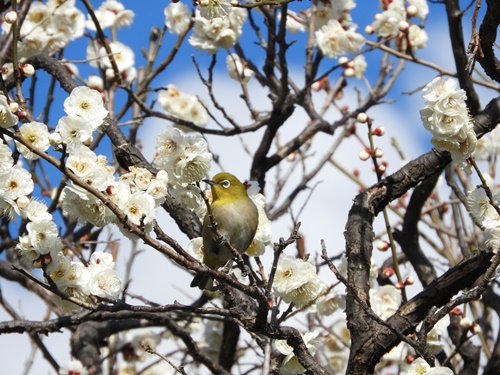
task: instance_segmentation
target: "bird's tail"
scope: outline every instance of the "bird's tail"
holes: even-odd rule
[[[190,285],[192,287],[197,287],[202,290],[209,290],[209,291],[213,290],[213,280],[209,275],[203,274],[197,274],[193,279]]]

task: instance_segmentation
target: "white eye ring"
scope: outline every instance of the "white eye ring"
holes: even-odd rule
[[[226,189],[230,187],[230,185],[231,185],[229,180],[225,180],[221,182],[221,186],[224,188],[226,188]]]

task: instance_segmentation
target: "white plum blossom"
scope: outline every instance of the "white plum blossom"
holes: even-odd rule
[[[59,375],[88,375],[88,371],[87,370],[80,361],[76,360],[73,360],[68,362],[65,366],[61,366],[59,370]]]
[[[114,300],[118,299],[123,289],[121,281],[116,272],[114,262],[99,261],[101,262],[91,262],[88,267],[90,274],[89,284],[88,285],[90,294],[99,297]],[[93,255],[95,259],[95,253]]]
[[[72,184],[66,186],[63,190],[61,198],[63,214],[71,220],[76,221],[83,224],[88,222],[98,227],[102,227],[105,225],[115,221],[116,217],[109,208],[104,205],[104,203],[86,190],[78,186]]]
[[[429,12],[429,7],[427,3],[427,0],[408,0],[409,7],[410,6],[414,6],[417,10],[416,14],[415,12],[415,17],[420,18],[426,18]]]
[[[52,220],[36,220],[38,221],[29,222],[26,227],[31,246],[38,252],[43,255],[48,253],[53,250],[60,251],[62,250],[63,246],[61,239],[59,238],[57,226]]]
[[[121,3],[115,0],[105,0],[95,11],[95,15],[102,29],[113,27],[118,29],[124,26],[130,26],[135,16],[134,12],[126,9]],[[96,31],[95,25],[90,16],[86,22],[86,26],[89,30]]]
[[[294,303],[297,307],[301,307],[312,301],[320,295],[324,290],[326,286],[317,276],[314,265],[306,261],[289,256],[282,256],[279,260],[273,286],[274,291],[277,296],[282,298],[286,303]]]
[[[232,6],[228,0],[202,0],[198,2],[197,8],[200,14],[200,16],[208,20],[221,17],[227,16],[231,12]]]
[[[259,192],[260,188],[257,182],[250,181],[244,184],[249,185],[248,190],[249,197],[253,200],[258,210],[259,215],[258,228],[253,240],[246,252],[247,256],[260,256],[264,254],[266,246],[272,243],[272,223],[268,218],[265,210],[266,202],[265,196]]]
[[[208,112],[196,96],[182,92],[173,84],[167,85],[167,90],[160,90],[158,97],[158,103],[170,114],[179,118],[179,119],[191,122],[198,126],[203,127],[207,125],[209,120]]]
[[[202,237],[198,237],[191,239],[187,246],[186,251],[201,263],[203,260],[203,241]]]
[[[437,150],[446,151],[450,152],[453,160],[463,169],[468,172],[468,165],[466,159],[470,157],[475,148],[477,140],[465,102],[466,96],[464,89],[456,90],[456,84],[454,80],[437,77],[423,88],[423,96],[426,101],[424,108],[420,110],[420,114],[424,127],[433,135],[431,142]]]
[[[97,156],[91,149],[83,145],[78,148],[72,151],[67,159],[66,164],[67,167],[72,170],[75,175],[81,178],[88,176],[92,173],[96,165],[97,161]]]
[[[134,224],[138,226],[151,224],[155,217],[155,203],[153,198],[148,194],[144,192],[139,191],[130,195],[128,199],[124,203],[122,207],[121,207],[127,216],[130,221]]]
[[[287,31],[292,34],[296,34],[298,32],[303,32],[307,31],[307,20],[301,15],[300,15],[293,11],[288,9],[287,11],[286,26]],[[281,13],[278,14],[278,18],[281,22]]]
[[[191,22],[191,14],[188,7],[185,3],[181,2],[170,2],[166,7],[164,11],[165,17],[165,24],[168,29],[170,33],[178,34],[182,34],[187,31]]]
[[[353,28],[345,30],[338,20],[332,19],[320,29],[315,32],[317,46],[325,56],[330,58],[334,58],[347,53],[358,52],[365,43],[364,37],[360,34],[355,32]]]
[[[402,300],[401,291],[392,285],[384,285],[374,289],[370,289],[370,300],[371,306],[374,312],[380,317],[385,320],[394,314],[400,306]]]
[[[406,371],[406,375],[453,375],[454,373],[450,368],[444,367],[432,367],[422,358],[416,358],[411,364]]]
[[[1,138],[0,141],[0,174],[1,174],[7,171],[11,168],[13,167],[14,161],[12,157],[12,151],[10,147],[6,144],[4,142]]]
[[[211,166],[212,154],[208,152],[208,147],[206,142],[200,134],[196,133],[185,134],[180,130],[175,130],[168,128],[159,133],[157,140],[157,153],[154,160],[154,164],[157,168],[167,171],[170,182],[185,183],[190,183],[201,180],[205,177]]]
[[[4,173],[0,174],[0,197],[13,199],[14,200],[22,196],[28,195],[32,193],[34,188],[34,184],[30,173],[26,170],[18,165],[14,165],[14,166]]]
[[[275,343],[276,348],[279,352],[285,356],[280,366],[280,374],[287,375],[296,375],[304,373],[305,370],[303,366],[299,363],[298,359],[295,355],[292,347],[284,340],[276,340]],[[315,330],[301,335],[307,349],[313,357],[319,344],[317,337],[319,334],[319,332]]]
[[[189,43],[194,47],[212,54],[216,54],[219,48],[228,49],[235,45],[242,33],[242,27],[246,19],[248,14],[246,9],[238,8],[233,7],[227,16],[214,18],[209,20],[199,14],[201,13],[197,10],[195,18],[195,24],[193,28],[193,33],[189,39]]]
[[[416,48],[425,48],[428,40],[428,36],[425,30],[420,28],[418,25],[411,25],[408,30],[408,39],[411,47]]]
[[[20,35],[18,45],[19,58],[27,58],[35,54],[40,53],[51,54],[67,46],[68,42],[76,39],[82,36],[84,32],[85,22],[85,17],[81,11],[76,8],[74,1],[67,1],[60,5],[58,1],[51,0],[46,3],[40,2],[35,2],[30,6],[19,33]],[[2,23],[2,30],[4,34],[9,32],[11,25],[7,23]]]
[[[400,31],[398,27],[401,21],[406,21],[406,12],[403,0],[392,0],[388,5],[386,9],[381,13],[375,16],[375,21],[372,25],[373,30],[378,33],[379,37],[394,37],[399,35]]]
[[[231,52],[226,58],[226,65],[229,76],[234,80],[246,82],[255,74],[251,69],[246,66],[245,61],[240,58],[237,54]]]
[[[93,131],[97,130],[102,125],[103,121],[108,114],[108,112],[104,107],[103,99],[99,91],[91,89],[86,86],[78,86],[72,90],[71,94],[64,102],[64,111],[70,116],[79,116],[88,121],[91,125]]]
[[[427,336],[427,347],[431,350],[433,354],[437,354],[443,350],[444,343],[442,339],[441,340],[441,335],[446,332],[448,327],[450,324],[450,319],[449,315],[445,315],[442,319],[440,319],[428,333]]]
[[[109,47],[113,55],[113,58],[116,63],[119,72],[121,73],[126,71],[134,66],[135,62],[135,57],[134,53],[131,48],[124,44],[117,41],[109,42]],[[111,59],[109,58],[105,48],[102,46],[99,51],[99,56],[101,56],[102,66],[108,69],[112,73],[112,66]]]
[[[176,184],[170,189],[170,193],[172,197],[176,202],[176,203],[185,208],[192,210],[197,216],[201,221],[205,217],[207,210],[206,205],[199,191],[199,189],[192,185],[182,185]],[[210,190],[206,190],[204,194],[210,194]]]
[[[56,133],[60,134],[62,143],[66,145],[69,152],[79,148],[84,144],[89,144],[92,139],[93,128],[91,123],[83,117],[76,115],[72,115],[68,116],[64,116],[60,118],[55,129]]]
[[[50,145],[49,140],[49,133],[48,128],[45,124],[38,122],[35,121],[23,124],[19,129],[21,134],[26,141],[30,143],[33,147],[38,149],[44,151],[48,149]],[[16,146],[18,150],[23,156],[25,158],[29,160],[35,160],[40,159],[38,155],[31,151],[25,146],[21,143],[16,141]]]
[[[18,117],[14,114],[11,112],[9,104],[6,97],[2,94],[0,94],[0,127],[7,129],[12,127],[18,124]]]
[[[47,205],[40,201],[35,198],[31,198],[26,206],[20,209],[20,216],[23,218],[28,219],[32,222],[40,220],[53,220],[52,215],[48,211]],[[19,197],[17,202],[19,206]]]

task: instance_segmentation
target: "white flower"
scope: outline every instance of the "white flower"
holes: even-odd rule
[[[161,90],[158,96],[158,102],[167,112],[183,120],[191,122],[198,126],[206,126],[209,119],[208,113],[204,107],[196,96],[184,93],[178,90],[173,84],[169,84],[166,90]]]
[[[280,374],[287,375],[295,375],[302,374],[305,370],[298,360],[293,351],[293,348],[284,340],[276,340],[275,343],[276,349],[285,356],[280,366]],[[319,344],[316,338],[320,332],[315,330],[314,331],[305,333],[306,334],[301,335],[304,342],[307,348],[311,355],[314,355],[316,351],[316,348]]]
[[[31,175],[28,171],[17,165],[15,165],[5,173],[0,174],[0,194],[2,197],[9,198],[14,200],[19,197],[31,194],[34,188],[34,184]]]
[[[485,191],[482,187],[478,187],[467,195],[467,208],[469,212],[472,216],[476,222],[482,224],[484,220],[488,217],[494,216],[496,212],[495,208],[491,205]]]
[[[88,371],[87,370],[80,361],[76,360],[72,360],[67,363],[66,366],[62,366],[59,370],[59,375],[88,375]]]
[[[438,321],[427,335],[427,347],[431,350],[433,354],[437,354],[443,350],[444,343],[440,336],[445,333],[447,329],[450,324],[450,320],[449,315],[445,315],[443,318]]]
[[[40,220],[36,221],[27,223],[27,227],[28,234],[30,241],[32,247],[41,254],[46,254],[50,251],[54,249],[58,251],[62,250],[63,246],[61,239],[59,238],[57,226],[53,221],[49,220]]]
[[[296,306],[301,307],[317,298],[324,289],[325,285],[317,276],[315,268],[311,263],[288,256],[284,256],[279,260],[273,286],[274,292],[286,302],[295,304]]]
[[[0,174],[1,174],[7,171],[12,168],[14,161],[12,157],[12,151],[8,145],[3,142],[4,141],[0,139]]]
[[[96,226],[101,227],[116,220],[116,216],[104,204],[104,203],[93,195],[87,192],[86,190],[75,185],[67,185],[64,189],[61,196],[62,207],[63,214],[71,220],[76,221],[82,224],[88,222]]]
[[[135,62],[135,56],[133,50],[129,47],[124,44],[117,41],[109,42],[109,47],[113,56],[114,61],[115,61],[119,72],[121,73],[126,71],[134,66]],[[99,50],[98,54],[101,58],[101,61],[104,68],[106,68],[112,72],[112,64],[110,59],[108,55],[106,50],[103,45]]]
[[[402,300],[401,291],[392,285],[386,285],[378,287],[377,289],[370,289],[370,303],[373,310],[378,316],[385,320],[394,314],[400,306]]]
[[[91,256],[89,261],[89,265],[98,265],[108,267],[112,269],[115,269],[116,265],[114,261],[113,256],[109,253],[108,253],[101,251],[95,251]]]
[[[8,102],[5,96],[1,94],[0,95],[0,127],[8,129],[18,124],[18,119],[16,115],[11,112]]]
[[[293,11],[289,10],[287,10],[286,27],[287,31],[292,34],[296,34],[298,32],[303,32],[307,31],[307,21],[300,15]],[[278,19],[281,20],[281,13],[278,14]]]
[[[422,18],[426,18],[429,12],[429,8],[426,0],[408,0],[408,4],[411,5],[415,6],[417,10],[417,12],[414,17]]]
[[[126,9],[121,3],[115,0],[106,0],[101,4],[99,8],[95,10],[95,14],[98,21],[102,29],[113,27],[120,28],[124,26],[130,26],[135,16],[134,12]],[[86,26],[89,30],[96,31],[95,25],[90,16],[86,23]]]
[[[31,198],[26,206],[27,207],[22,208],[20,213],[23,218],[26,218],[33,222],[40,220],[52,220],[52,215],[48,211],[46,204],[35,199],[36,198]],[[18,201],[19,203],[19,198]]]
[[[192,185],[188,185],[184,186],[183,185],[175,184],[171,190],[170,193],[173,199],[181,206],[189,209],[196,213],[196,214],[201,221],[205,217],[207,209],[206,205],[201,196],[199,190]]]
[[[49,140],[49,133],[48,128],[45,124],[38,122],[30,122],[22,125],[19,130],[24,139],[28,142],[34,147],[40,150],[44,151],[48,149],[50,145]],[[18,150],[26,159],[31,160],[36,160],[40,157],[31,151],[24,145],[16,141],[16,146]]]
[[[327,294],[319,297],[316,302],[316,308],[318,316],[327,316],[331,315],[338,310],[345,310],[345,295],[335,293],[332,290]]]
[[[446,367],[440,367],[438,368],[432,367],[422,358],[417,358],[407,369],[406,375],[452,375],[454,374],[452,370]]]
[[[91,123],[87,120],[77,115],[72,115],[68,116],[64,116],[60,118],[55,130],[57,132],[61,135],[62,142],[65,144],[70,152],[82,146],[83,144],[91,141],[93,129]]]
[[[244,82],[251,78],[254,74],[254,72],[246,66],[245,62],[235,53],[230,53],[226,58],[226,65],[228,73],[231,78],[235,80]]]
[[[112,300],[117,300],[122,292],[122,284],[115,270],[104,263],[95,263],[93,264],[89,264],[90,279],[88,284],[90,293],[98,297],[111,299]]]
[[[409,27],[408,34],[408,38],[411,46],[415,48],[425,48],[428,40],[428,36],[425,30],[421,29],[418,25],[412,25]]]
[[[380,14],[376,14],[376,21],[372,24],[373,30],[377,32],[380,37],[393,37],[398,36],[400,31],[398,27],[399,23],[406,20],[406,13],[403,0],[393,0],[387,7],[385,11]]]
[[[362,35],[357,33],[352,29],[345,30],[337,20],[332,19],[319,30],[315,31],[316,40],[318,47],[325,56],[331,58],[335,58],[343,54],[359,51],[366,41]]]
[[[181,2],[176,2],[178,3],[171,2],[166,7],[164,11],[165,17],[165,23],[170,33],[181,34],[187,31],[191,22],[191,14],[187,5]]]
[[[131,222],[137,226],[141,226],[151,224],[154,219],[156,214],[155,209],[155,203],[152,197],[148,194],[139,190],[138,192],[131,194],[125,202],[120,206]]]
[[[108,115],[108,111],[104,107],[101,93],[86,86],[78,86],[72,90],[71,95],[64,101],[64,111],[69,115],[79,116],[88,121],[91,125],[93,130],[97,130],[103,122],[104,118]]]
[[[201,0],[196,8],[199,10],[200,15],[208,20],[210,20],[214,18],[223,17],[228,15],[232,8],[230,2],[226,0]]]
[[[202,262],[203,258],[203,241],[202,237],[198,237],[193,239],[188,243],[188,244],[186,249],[188,253],[198,260],[200,262]]]
[[[365,72],[367,67],[367,63],[365,58],[364,55],[358,55],[352,60],[354,72],[354,76],[358,79],[362,78]]]
[[[73,171],[80,178],[88,176],[93,172],[96,165],[97,160],[97,156],[91,149],[83,145],[78,148],[72,151],[69,156],[66,162],[67,167]]]

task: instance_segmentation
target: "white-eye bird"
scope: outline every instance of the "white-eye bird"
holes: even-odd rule
[[[248,195],[245,185],[233,175],[224,171],[214,176],[212,180],[203,180],[211,186],[212,200],[210,211],[220,237],[218,236],[208,213],[204,219],[202,232],[203,246],[203,263],[211,269],[216,270],[221,267],[234,256],[227,243],[229,242],[240,254],[244,253],[252,242],[258,227],[258,211],[256,205]],[[213,289],[213,281],[210,276],[202,274],[196,274],[190,286],[209,290]]]

